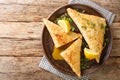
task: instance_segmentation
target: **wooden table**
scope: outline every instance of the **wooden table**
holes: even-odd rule
[[[41,59],[44,54],[42,49],[41,40],[41,34],[43,26],[42,18],[46,18],[51,12],[57,8],[63,5],[67,4],[68,0],[0,0],[0,80],[63,80],[63,79],[57,76],[38,67],[39,63]],[[110,57],[107,61],[100,69],[95,72],[91,74],[91,80],[120,80],[120,32],[120,0],[91,0],[94,2],[102,6],[111,11],[117,15],[115,19],[112,27],[114,40],[113,43],[113,47],[112,52]]]

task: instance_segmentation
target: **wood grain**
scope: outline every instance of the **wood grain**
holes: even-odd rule
[[[113,42],[113,46],[111,54],[111,56],[119,56],[120,58],[120,40],[114,40]]]
[[[42,18],[45,17],[45,18],[56,9],[59,7],[64,5],[67,4],[68,0],[62,0],[58,1],[54,0],[50,1],[52,0],[31,0],[27,1],[21,0],[0,0],[0,18],[1,16],[0,21],[42,21]],[[113,1],[115,0],[107,0],[109,1],[99,0],[101,1],[91,0],[94,2],[102,6],[116,14],[116,18],[114,22],[120,22],[120,10],[119,6],[120,2],[119,0]],[[109,5],[110,4],[112,5]]]
[[[50,4],[55,4],[60,3],[58,4],[68,3],[68,0],[0,0],[0,3],[3,4],[16,4],[29,5],[36,5],[47,4],[45,5]]]
[[[113,36],[114,39],[120,39],[120,34],[119,36],[120,32],[120,23],[113,23],[112,27],[111,25]]]
[[[44,52],[42,48],[42,44],[40,40],[34,40],[20,39],[0,39],[0,43],[1,41],[0,46],[0,56],[11,56],[22,57],[20,56],[24,57],[28,57],[27,56],[31,57],[34,56],[34,57],[37,56],[35,57],[39,56],[37,57],[45,55],[44,54]],[[113,48],[111,54],[111,56],[120,56],[119,52],[120,48],[120,40],[114,40],[113,43]]]
[[[44,17],[49,17],[47,16],[57,8],[61,6],[66,4],[67,0],[66,2],[62,0],[63,1],[59,1],[53,0],[54,1],[49,0],[45,0],[33,1],[22,1],[24,0],[20,1],[20,0],[18,2],[14,2],[15,1],[11,2],[12,0],[10,1],[5,1],[5,3],[11,3],[9,4],[4,4],[3,5],[4,1],[3,2],[1,1],[2,4],[0,6],[0,21],[27,21],[25,22],[31,21],[35,21],[39,22],[37,21],[42,21],[43,16]],[[25,5],[24,5],[20,2],[24,2],[27,4]],[[19,4],[11,4],[13,3],[21,3]],[[35,4],[36,5],[31,5],[31,4]],[[45,3],[48,2],[50,3]]]
[[[38,67],[39,64],[44,53],[42,48],[42,44],[41,40],[42,38],[41,33],[42,35],[43,25],[42,18],[47,18],[50,13],[51,13],[59,7],[64,5],[68,3],[68,0],[0,0],[0,80],[63,80],[63,79],[57,76]],[[101,6],[111,11],[116,14],[116,17],[112,26],[111,26],[113,34],[114,41],[113,42],[113,47],[111,55],[107,62],[96,71],[94,73],[90,74],[91,78],[91,80],[119,80],[120,78],[119,73],[120,75],[120,52],[119,54],[120,46],[120,19],[120,0],[90,0]]]
[[[43,26],[43,22],[0,22],[0,56],[18,56],[16,57],[21,56],[23,57],[30,56],[28,57],[33,56],[43,56],[44,53],[42,47],[42,34]],[[120,37],[120,29],[119,27],[120,23],[114,23],[112,27],[114,40],[113,43],[113,47],[112,51],[111,56],[120,56],[119,52],[120,48],[120,39],[119,41]]]
[[[28,23],[24,22],[0,22],[0,43],[1,41],[0,46],[0,55],[15,56],[41,56],[43,55],[42,44],[41,40],[42,36],[41,36],[43,28],[43,24],[40,22],[32,22]],[[116,39],[117,38],[120,38],[120,35],[116,36],[116,34],[119,34],[119,28],[119,24],[115,23],[112,28],[113,28],[113,33],[115,34]],[[117,52],[113,55],[115,56],[119,55],[119,47],[115,47],[115,49],[113,49],[113,52]],[[118,45],[119,42],[120,44],[119,40],[117,40],[117,44],[115,45]],[[118,32],[118,33],[115,33],[114,32]],[[116,40],[115,42],[116,44]]]
[[[27,79],[32,80],[63,80],[63,79],[58,77],[53,74],[43,70],[40,68],[38,66],[41,59],[41,57],[0,57],[0,76],[2,80],[4,79],[5,80],[29,80]],[[99,69],[93,73],[91,75],[92,80],[119,80],[120,76],[119,77],[120,71],[120,59],[118,58],[109,58],[107,62]],[[111,75],[113,72],[114,74],[111,77]]]
[[[120,0],[90,0],[92,1],[103,7],[112,12],[115,14],[116,14],[116,18],[115,18],[114,22],[120,22],[120,7],[119,3],[120,5]]]
[[[37,39],[41,40],[42,31],[43,27],[43,23],[39,22],[29,22],[31,23],[25,22],[0,22],[0,37],[3,38],[16,38],[23,39],[21,38],[26,39]]]
[[[28,39],[0,39],[0,56],[9,56],[7,57],[11,56],[20,57],[20,56],[25,57],[29,57],[27,56],[32,57],[43,56],[44,52],[42,48],[42,45],[40,40],[34,40],[30,39],[32,40]]]
[[[37,39],[41,39],[42,32],[43,28],[43,22],[0,22],[0,38],[5,38],[3,37],[10,38],[17,38],[32,39],[30,38]],[[113,34],[113,38],[115,39],[118,38],[119,40],[120,37],[119,33],[120,35],[120,26],[119,28],[120,23],[113,23],[113,25],[111,26]]]
[[[60,78],[55,75],[43,70],[40,68],[38,66],[41,59],[40,57],[0,57],[0,80],[61,80],[61,78]]]
[[[91,80],[119,80],[120,78],[119,73],[120,75],[120,58],[110,58],[109,60],[96,71],[94,73],[90,74],[91,78]]]
[[[1,16],[0,21],[4,22],[2,21],[24,21],[28,22],[29,20],[29,22],[34,21],[38,21],[36,22],[41,21],[42,21],[43,16],[44,17],[47,17],[49,13],[50,14],[55,8],[54,7],[58,8],[56,7],[60,6],[56,4],[54,5],[47,5],[41,6],[43,5],[36,6],[30,5],[26,5],[12,4],[9,5],[4,4],[0,5],[0,18]],[[51,7],[48,11],[47,7]]]

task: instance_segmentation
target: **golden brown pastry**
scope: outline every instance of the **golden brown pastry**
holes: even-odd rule
[[[81,74],[80,63],[80,56],[81,54],[80,53],[81,51],[82,39],[79,38],[74,42],[64,51],[59,54],[63,57],[63,58],[69,65],[79,78],[80,76],[81,78]]]
[[[97,56],[96,60],[99,64],[102,48],[103,50],[103,45],[105,30],[106,23],[105,19],[97,16],[85,14],[79,12],[73,9],[69,8],[68,7],[67,11],[69,15],[73,20],[79,29],[87,43],[90,49],[96,52],[97,53],[99,53],[98,58]]]
[[[56,48],[60,47],[68,43],[73,41],[79,37],[80,37],[80,34],[74,33],[76,32],[71,32],[71,31],[68,33],[66,33],[63,29],[63,28],[56,24],[46,19],[42,19],[44,20],[44,24],[45,24],[52,38]]]

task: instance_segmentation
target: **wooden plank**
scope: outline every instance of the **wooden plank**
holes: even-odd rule
[[[120,34],[119,36],[120,32],[120,22],[118,23],[113,23],[112,27],[111,25],[113,36],[114,39],[120,39]]]
[[[42,21],[42,18],[45,17],[45,18],[56,9],[59,7],[64,5],[67,4],[68,1],[66,0],[51,0],[53,1],[49,0],[30,0],[26,1],[22,0],[0,0],[0,21]],[[99,1],[93,0],[91,1],[95,2],[103,7],[104,7],[109,10],[116,14],[116,18],[114,22],[120,22],[120,10],[119,6],[120,2],[119,0],[113,1],[115,0],[107,1],[101,0]]]
[[[42,36],[43,23],[41,22],[32,22],[28,23],[24,22],[0,22],[0,56],[42,56],[44,53],[42,48],[42,44],[41,40],[42,38],[41,34]],[[119,27],[120,23],[114,23],[112,27],[113,31],[113,35],[115,39],[114,39],[113,43],[113,47],[112,51],[111,56],[120,56],[119,52],[120,48],[120,39],[119,41],[120,37],[120,31]],[[117,41],[116,39],[117,37]]]
[[[0,22],[0,55],[3,56],[42,56],[43,54],[42,43],[41,45],[42,41],[41,43],[42,28],[44,28],[40,26],[42,26],[42,23],[36,22],[27,23],[23,22],[25,23],[21,22]]]
[[[120,78],[119,73],[120,75],[120,58],[110,58],[106,63],[101,66],[98,70],[91,74],[90,73],[91,79],[92,80],[119,80]]]
[[[39,57],[0,57],[0,79],[3,80],[61,80],[61,78],[60,78],[55,75],[43,70],[40,68],[38,66],[40,62],[41,58]]]
[[[53,10],[56,10],[54,9],[58,7],[61,6],[57,4],[49,5],[42,5],[42,4],[37,6],[29,5],[25,5],[13,4],[5,5],[1,4],[0,7],[0,18],[1,16],[0,21],[41,21],[43,17],[47,17],[49,13],[50,14]],[[50,7],[49,9],[48,11],[48,7]]]
[[[98,0],[100,1],[96,0],[90,0],[92,1],[107,9],[107,10],[111,10],[110,11],[116,14],[116,18],[115,18],[114,22],[120,22],[120,7],[119,3],[120,5],[120,0]]]
[[[66,3],[69,1],[67,0],[0,0],[0,3],[3,4],[21,4],[26,5],[24,4],[30,5],[34,5],[47,4],[53,4],[57,3],[61,4]]]
[[[28,57],[33,56],[43,56],[44,52],[42,47],[42,43],[40,40],[36,40],[32,39],[34,40],[30,39],[32,40],[27,39],[29,40],[25,39],[27,40],[23,39],[0,39],[0,56],[18,56],[16,57],[21,56],[23,57],[30,56]],[[110,56],[120,56],[119,49],[120,51],[120,40],[114,40],[113,43],[113,48]]]
[[[43,16],[44,17],[48,17],[49,14],[54,11],[54,10],[62,5],[65,5],[66,4],[64,0],[64,2],[56,1],[50,1],[50,3],[45,3],[49,1],[45,0],[46,1],[42,0],[39,0],[40,2],[40,4],[38,5],[28,5],[14,4],[1,4],[0,7],[0,21],[42,21]],[[48,5],[45,5],[47,4],[49,4]]]
[[[41,36],[43,28],[43,22],[0,22],[0,37],[13,38],[23,38],[27,39],[32,38],[37,39],[41,39]],[[117,39],[115,38],[119,39],[120,37],[119,33],[120,35],[120,26],[119,28],[120,23],[112,23],[114,24],[110,27],[112,27],[113,35],[114,39]]]
[[[36,39],[40,39],[41,37],[43,26],[43,24],[39,22],[29,22],[31,23],[23,22],[0,22],[0,37],[3,38],[20,38],[29,39],[33,38]]]
[[[1,19],[0,17],[0,21],[41,21],[43,17],[44,16],[39,14],[49,14],[51,10],[53,10],[53,8],[50,8],[49,11],[47,11],[45,7],[40,7],[42,6],[36,6],[22,5],[12,4],[14,5],[0,5],[0,11],[1,9],[0,15]],[[45,6],[48,7],[49,6],[50,7],[49,4],[48,6]]]
[[[0,78],[3,80],[29,80],[27,79],[32,80],[62,80],[64,79],[60,78],[53,74],[41,69],[41,68],[38,67],[39,63],[41,59],[40,57],[0,57]],[[120,58],[111,58],[102,66],[100,66],[102,67],[90,75],[92,80],[119,80],[120,78],[119,73],[120,75]]]
[[[113,46],[111,54],[111,56],[119,56],[120,58],[120,40],[114,40],[113,42]]]
[[[28,39],[30,40],[24,39],[0,39],[0,56],[18,56],[16,57],[20,56],[25,57],[30,56],[28,57],[33,56],[31,57],[39,56],[43,56],[44,52],[42,48],[42,42],[40,40],[30,39],[32,40]]]

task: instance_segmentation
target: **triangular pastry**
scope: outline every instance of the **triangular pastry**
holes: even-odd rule
[[[78,38],[77,40],[70,45],[67,49],[60,53],[60,54],[63,58],[69,65],[79,78],[80,76],[81,78],[81,74],[80,61],[80,56],[81,54],[80,53],[81,51],[82,39]]]
[[[44,23],[46,26],[52,38],[56,48],[60,47],[71,42],[80,37],[81,37],[80,34],[74,33],[76,32],[71,32],[71,31],[68,33],[66,33],[63,29],[63,28],[56,24],[46,19],[43,19]]]
[[[69,8],[67,8],[67,11],[69,15],[73,20],[79,29],[87,43],[90,49],[100,54],[98,56],[96,59],[96,60],[99,64],[102,48],[103,50],[103,45],[105,30],[106,23],[105,19],[97,16],[85,14],[79,12],[73,9]]]

